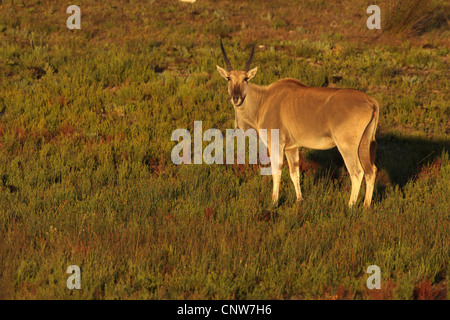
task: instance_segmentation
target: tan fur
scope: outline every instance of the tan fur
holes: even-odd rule
[[[299,183],[299,164],[298,147],[304,147],[323,150],[337,147],[343,157],[346,166],[349,172],[352,184],[352,189],[349,204],[350,208],[356,203],[362,180],[365,177],[367,187],[364,205],[368,207],[371,202],[376,173],[375,160],[375,133],[378,121],[379,107],[377,101],[361,91],[350,89],[308,87],[297,80],[289,78],[280,80],[268,86],[259,86],[248,83],[247,74],[251,73],[253,77],[256,73],[256,68],[248,72],[244,71],[227,71],[217,66],[221,75],[228,80],[229,95],[235,110],[235,119],[236,127],[245,130],[252,128],[256,130],[266,129],[268,133],[266,144],[268,148],[272,159],[274,152],[270,150],[271,144],[270,129],[279,129],[279,168],[283,162],[283,154],[285,150],[291,176],[298,200],[302,200],[302,196]],[[281,169],[273,173],[273,192],[272,197],[274,204],[278,202],[279,187],[281,176]]]

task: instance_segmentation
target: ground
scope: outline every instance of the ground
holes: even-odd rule
[[[66,25],[68,2],[2,0],[0,10],[0,298],[9,299],[448,299],[450,174],[449,151],[449,52],[448,1],[420,2],[404,1],[408,6],[392,9],[392,2],[381,1],[382,30],[368,30],[366,26],[368,1],[198,1],[189,4],[178,1],[83,1],[78,4],[81,10],[81,29],[69,30]],[[233,66],[243,66],[253,42],[257,45],[253,65],[259,68],[253,83],[266,84],[291,76],[310,86],[329,86],[359,89],[376,98],[381,107],[378,131],[377,178],[372,208],[362,209],[363,186],[357,206],[347,209],[351,182],[338,151],[301,150],[301,186],[305,201],[297,204],[287,168],[283,169],[279,207],[271,208],[271,177],[259,175],[259,165],[176,165],[171,162],[172,132],[180,127],[193,133],[193,121],[202,121],[203,129],[216,128],[222,131],[234,127],[234,112],[228,100],[225,80],[216,72],[216,64],[224,66],[218,39],[222,38]],[[66,269],[72,264],[81,267],[81,290],[68,290]],[[377,264],[381,271],[381,290],[366,288],[368,266]],[[417,8],[426,21],[401,8]]]

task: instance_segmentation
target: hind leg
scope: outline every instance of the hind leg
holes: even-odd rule
[[[351,177],[352,189],[350,199],[348,205],[350,207],[352,207],[357,201],[363,177],[363,173],[362,169],[358,169],[352,168],[354,169],[349,169],[350,179]]]
[[[366,189],[364,204],[365,207],[370,207],[372,199],[374,187],[377,168],[374,164],[371,172],[369,173],[365,173]]]
[[[285,152],[286,157],[289,167],[290,176],[292,181],[293,182],[296,194],[297,201],[301,201],[302,199],[302,195],[299,181],[300,177],[299,168],[299,153],[298,148],[295,148],[291,149],[286,149]]]
[[[344,146],[339,146],[338,144],[338,149],[343,157],[345,164],[350,176],[352,186],[350,199],[347,206],[352,207],[356,203],[359,193],[363,177],[364,177],[364,172],[359,160],[358,155],[358,150],[354,148],[348,148]]]
[[[366,191],[364,203],[364,207],[370,207],[371,202],[374,188],[375,180],[377,169],[374,163],[376,155],[376,143],[374,140],[369,143],[365,143],[364,138],[361,144],[359,154],[362,166],[364,171],[364,175],[366,183]]]

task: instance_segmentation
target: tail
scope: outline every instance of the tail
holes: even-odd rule
[[[372,117],[365,130],[362,136],[358,151],[360,162],[365,174],[370,176],[374,174],[376,170],[375,163],[377,143],[376,144],[375,137],[376,129],[378,124],[379,112],[379,106],[377,102],[372,98],[370,102],[373,108]]]

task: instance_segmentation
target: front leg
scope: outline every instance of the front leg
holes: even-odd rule
[[[297,201],[301,201],[302,199],[302,195],[299,180],[300,176],[299,165],[299,153],[298,148],[293,148],[289,149],[286,149],[285,152],[287,160],[289,167],[290,176],[292,181],[293,182],[296,194]]]
[[[281,175],[282,169],[281,171],[282,161],[283,160],[281,160],[279,164],[279,169],[277,170],[274,168],[275,166],[272,167],[273,185],[272,201],[273,205],[277,206],[278,205],[279,193],[279,188],[281,179]],[[282,152],[280,158],[282,159],[283,153],[282,155]],[[272,161],[272,157],[271,160],[272,164],[273,163]]]
[[[283,163],[284,139],[283,139],[277,135],[273,135],[271,134],[268,138],[268,143],[271,162],[272,175],[273,179],[273,186],[272,201],[273,205],[277,206],[279,197],[279,188],[281,180],[282,167]]]

